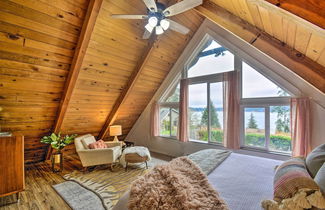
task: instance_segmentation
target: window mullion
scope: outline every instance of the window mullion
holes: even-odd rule
[[[266,148],[269,152],[270,138],[270,108],[271,107],[267,106],[265,108],[265,130],[266,144]]]
[[[170,114],[170,131],[169,129],[170,133],[170,138],[172,135],[172,108],[169,108]]]
[[[210,144],[211,138],[211,114],[210,105],[211,107],[210,100],[210,83],[211,82],[207,83],[207,102],[208,118],[208,126],[207,124],[208,130],[208,141]]]

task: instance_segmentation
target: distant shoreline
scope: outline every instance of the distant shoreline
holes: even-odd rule
[[[263,108],[245,108],[245,112],[263,112],[266,110]],[[206,109],[202,107],[189,107],[191,111],[200,112],[202,112]],[[214,109],[219,112],[224,110],[222,109],[224,108],[219,107]],[[273,111],[271,110],[271,112],[275,112]]]

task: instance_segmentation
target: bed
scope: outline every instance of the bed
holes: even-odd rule
[[[208,180],[214,187],[227,204],[231,210],[261,210],[261,201],[265,199],[273,199],[273,186],[274,168],[282,162],[282,161],[235,153],[231,153],[229,157],[222,162],[219,166],[208,175]]]
[[[265,199],[272,199],[273,195],[273,186],[274,168],[282,162],[282,161],[235,153],[231,153],[227,158],[208,175],[208,180],[225,201],[231,210],[252,210],[261,209],[261,201]],[[120,200],[114,208],[114,210],[126,210],[127,203],[129,196],[128,192],[122,196]]]

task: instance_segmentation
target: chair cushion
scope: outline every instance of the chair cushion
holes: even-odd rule
[[[319,170],[314,179],[315,181],[321,189],[322,192],[325,196],[325,162]]]
[[[89,144],[96,142],[96,138],[95,140],[94,136],[90,136],[90,137],[83,138],[81,141],[85,149],[89,149]]]
[[[107,148],[107,146],[103,140],[99,140],[99,141],[94,142],[88,145],[89,149],[100,149]]]
[[[306,161],[307,168],[309,172],[312,177],[315,177],[318,171],[322,166],[325,161],[325,144],[323,144],[317,147],[307,156]]]

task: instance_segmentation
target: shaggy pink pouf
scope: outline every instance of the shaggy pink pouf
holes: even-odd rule
[[[206,176],[191,160],[186,157],[181,157],[173,160],[168,164],[157,166],[145,175],[134,182],[131,187],[130,194],[130,198],[128,204],[129,209],[134,210],[164,209],[173,210],[195,210],[193,209],[202,210],[227,210],[228,208],[224,201],[220,198],[218,194],[209,183]]]

